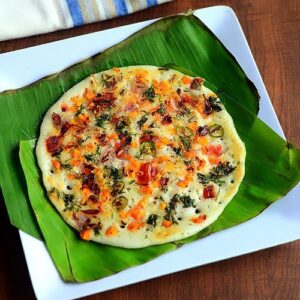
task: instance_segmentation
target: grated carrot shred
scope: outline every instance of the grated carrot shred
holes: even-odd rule
[[[186,76],[183,76],[181,80],[182,82],[182,83],[186,84],[190,84],[192,80],[190,80],[192,79]]]
[[[57,160],[52,160],[51,162],[54,168],[58,170],[62,169],[61,168],[61,163]]]
[[[92,230],[90,229],[85,229],[80,232],[80,237],[84,240],[90,240],[92,235]]]
[[[113,225],[111,226],[106,230],[105,235],[110,237],[112,236],[116,236],[118,234],[118,230],[116,226]]]
[[[162,224],[165,228],[169,228],[172,224],[172,222],[167,220],[164,220],[162,223]]]
[[[198,224],[199,224],[206,220],[206,215],[200,215],[200,216],[193,218],[192,217],[192,222]]]

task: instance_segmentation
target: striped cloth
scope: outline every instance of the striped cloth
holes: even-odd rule
[[[0,0],[0,41],[28,36],[79,26],[85,24],[122,16],[163,3],[168,2],[173,0]]]

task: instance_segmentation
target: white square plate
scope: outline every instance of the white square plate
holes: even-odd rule
[[[300,191],[300,184],[285,197],[271,206],[259,216],[249,221],[237,226],[212,235],[201,240],[191,243],[140,266],[128,269],[117,274],[92,282],[80,284],[63,283],[43,243],[22,232],[20,234],[33,286],[38,299],[65,299],[76,298],[123,286],[178,271],[225,259],[296,240],[300,238],[300,203],[299,199]],[[61,70],[67,67],[119,42],[138,30],[153,22],[153,20],[77,37],[0,55],[0,90],[11,89],[23,86],[44,76]],[[283,133],[240,25],[234,13],[230,8],[223,6],[199,9],[195,13],[218,37],[223,43],[234,55],[248,76],[255,84],[261,96],[261,107],[259,117],[283,137]]]

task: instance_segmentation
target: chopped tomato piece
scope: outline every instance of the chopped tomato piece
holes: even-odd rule
[[[169,115],[165,115],[162,120],[162,124],[164,125],[168,125],[172,123],[172,117]]]
[[[196,158],[197,164],[197,169],[201,169],[205,164],[205,161],[201,159],[200,160],[197,156]]]
[[[117,158],[121,158],[123,155],[125,151],[125,149],[124,148],[131,143],[132,140],[131,137],[125,136],[121,138],[121,140],[116,142],[115,145],[115,150],[116,156]]]
[[[54,126],[58,126],[61,125],[61,116],[58,114],[53,112],[51,117],[52,119],[53,124]]]
[[[206,147],[209,154],[216,155],[214,156],[219,156],[223,153],[223,149],[222,145],[218,144],[217,145],[211,144]]]
[[[68,122],[65,122],[62,127],[61,130],[61,135],[63,135],[69,130],[72,125]]]
[[[169,178],[165,177],[161,177],[160,180],[160,186],[163,187],[167,185],[169,181]]]
[[[88,198],[88,200],[92,202],[93,203],[97,203],[98,202],[98,198],[94,195],[90,195]]]
[[[87,210],[82,210],[80,211],[86,214],[95,215],[101,212],[100,211],[99,209],[85,209]]]
[[[148,185],[151,180],[155,179],[156,176],[158,171],[156,167],[155,167],[150,163],[142,163],[136,176],[137,178],[137,184],[144,185]]]
[[[95,136],[96,140],[101,144],[99,145],[105,146],[107,144],[106,139],[106,134],[100,134]]]
[[[210,185],[206,186],[203,190],[203,197],[206,199],[213,198],[215,197],[215,193],[214,188],[212,185]]]
[[[190,85],[190,88],[193,89],[199,89],[204,81],[204,79],[202,78],[194,78]]]
[[[154,142],[158,140],[158,137],[157,136],[149,135],[144,135],[140,137],[139,141],[140,143],[149,142]]]
[[[52,154],[58,153],[60,150],[61,144],[60,146],[61,138],[57,136],[51,136],[47,138],[45,142],[46,144],[47,151]]]

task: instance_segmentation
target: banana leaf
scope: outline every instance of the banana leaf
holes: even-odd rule
[[[258,96],[255,89],[233,57],[203,23],[194,16],[176,16],[163,19],[140,31],[123,42],[92,58],[74,66],[58,74],[16,91],[10,91],[0,94],[0,100],[3,108],[0,113],[3,121],[0,125],[2,134],[0,138],[1,144],[1,165],[5,165],[5,170],[10,172],[0,174],[1,184],[10,216],[13,223],[24,231],[37,235],[39,228],[42,232],[47,248],[64,280],[81,282],[97,279],[144,262],[166,252],[174,249],[179,245],[205,236],[209,234],[243,222],[257,215],[272,203],[284,195],[300,181],[300,151],[282,139],[265,124],[256,117],[258,109]],[[179,65],[207,79],[207,86],[219,92],[219,96],[234,120],[237,129],[247,148],[246,175],[238,193],[218,220],[205,230],[184,241],[134,250],[129,250],[97,244],[80,240],[75,232],[65,224],[48,201],[42,188],[31,142],[21,142],[20,155],[27,183],[29,198],[39,226],[37,226],[30,210],[26,190],[16,155],[19,140],[37,137],[38,126],[43,115],[51,104],[56,101],[66,90],[91,73],[119,66],[142,64],[149,64],[161,66],[170,63]],[[31,220],[31,224],[26,224],[19,218],[18,213]],[[14,206],[21,203],[27,209],[24,214]],[[3,130],[12,126],[12,130]],[[9,193],[14,188],[16,193]],[[9,180],[11,185],[5,186]]]

